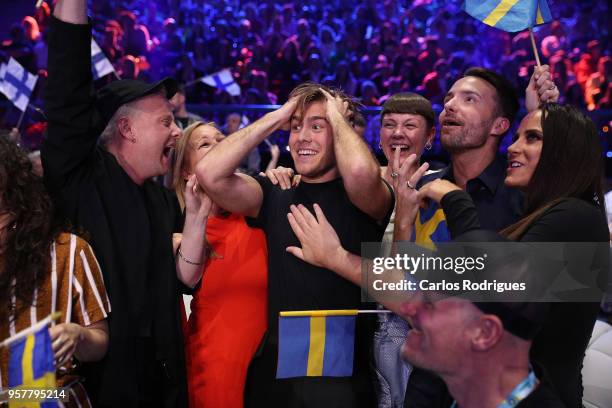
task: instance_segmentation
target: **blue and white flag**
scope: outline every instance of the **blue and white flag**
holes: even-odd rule
[[[3,95],[4,93],[3,89],[4,77],[6,72],[7,66],[5,63],[1,63],[3,64],[0,64],[0,91]]]
[[[206,84],[219,89],[228,93],[233,96],[239,96],[241,93],[241,89],[239,85],[235,82],[231,72],[229,69],[224,69],[222,70],[204,77],[200,80]]]
[[[241,122],[239,128],[240,129],[241,129],[249,125],[250,122],[248,117],[244,114],[242,114],[241,118]]]
[[[33,90],[36,84],[38,78],[37,75],[32,74],[25,70],[16,60],[11,57],[8,62],[0,90],[16,107],[22,111],[26,110]]]
[[[463,5],[463,9],[473,17],[481,21],[490,26],[509,32],[515,32],[524,30],[531,27],[549,22],[552,18],[550,10],[546,0],[466,0]]]
[[[94,81],[116,71],[113,66],[93,38],[92,37],[91,44],[91,58],[92,70]]]

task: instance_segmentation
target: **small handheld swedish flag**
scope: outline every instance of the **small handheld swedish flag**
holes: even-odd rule
[[[34,330],[28,329],[29,333],[25,335],[16,334],[14,342],[10,338],[8,342],[9,350],[8,379],[8,387],[16,389],[51,389],[56,387],[55,365],[54,358],[48,326],[51,320],[40,322]],[[58,407],[57,401],[42,401],[38,402],[27,402],[27,407],[53,408]],[[18,400],[9,400],[9,408],[25,406]]]
[[[505,31],[512,32],[521,31],[534,26],[546,23],[552,20],[551,13],[546,0],[466,0],[463,5],[463,10],[472,16],[488,25]]]
[[[277,373],[276,378],[280,379],[307,376],[326,376],[339,377],[352,375],[357,310],[318,310],[314,311],[281,312],[279,319],[279,344]]]

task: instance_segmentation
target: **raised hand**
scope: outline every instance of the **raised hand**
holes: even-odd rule
[[[526,90],[525,99],[525,104],[528,112],[531,112],[537,109],[542,104],[548,102],[557,102],[560,94],[559,90],[552,80],[552,76],[548,65],[543,65],[539,67],[535,67]]]
[[[352,113],[349,107],[349,102],[338,96],[333,96],[328,92],[321,88],[321,92],[325,95],[326,99],[326,113],[328,121],[332,123],[334,119],[342,118],[343,119],[348,119]]]
[[[280,123],[280,129],[286,131],[290,130],[291,119],[295,112],[297,108],[297,97],[292,97],[284,104],[280,108],[273,112],[277,116]]]
[[[416,171],[410,172],[417,162],[417,158],[416,154],[412,154],[400,165],[400,148],[395,148],[392,164],[392,174],[393,186],[396,198],[395,230],[394,235],[395,240],[408,240],[416,217],[421,199],[421,195],[416,188],[419,181],[429,167],[428,163],[423,163]]]
[[[212,208],[212,201],[204,191],[199,186],[195,174],[189,175],[189,177],[184,190],[185,210],[187,214],[192,214],[202,218],[207,218]]]

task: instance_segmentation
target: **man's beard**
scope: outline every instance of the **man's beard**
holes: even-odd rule
[[[492,122],[482,122],[477,125],[463,125],[463,129],[459,132],[451,134],[441,134],[440,140],[443,147],[448,153],[453,153],[480,148],[485,144],[488,137]]]

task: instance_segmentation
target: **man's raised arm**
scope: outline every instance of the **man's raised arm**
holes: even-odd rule
[[[390,211],[393,200],[391,193],[384,183],[380,175],[380,166],[363,140],[354,130],[344,116],[348,105],[338,96],[334,97],[326,92],[327,104],[327,118],[333,129],[334,139],[334,151],[339,171],[343,180],[343,184],[352,203],[365,213],[377,220],[382,220]]]
[[[199,183],[206,191],[214,202],[226,210],[253,217],[257,216],[263,200],[263,192],[258,182],[250,176],[234,173],[241,161],[251,150],[255,148],[270,134],[288,123],[297,106],[295,100],[290,100],[279,109],[269,113],[250,125],[230,135],[214,147],[196,166],[196,175]]]
[[[45,96],[45,109],[48,120],[48,132],[42,148],[42,161],[44,168],[45,180],[51,192],[55,193],[63,187],[69,177],[81,166],[88,163],[99,136],[96,126],[99,122],[94,98],[90,51],[91,29],[87,19],[87,0],[59,0],[55,8],[49,35],[48,70],[48,79]]]

